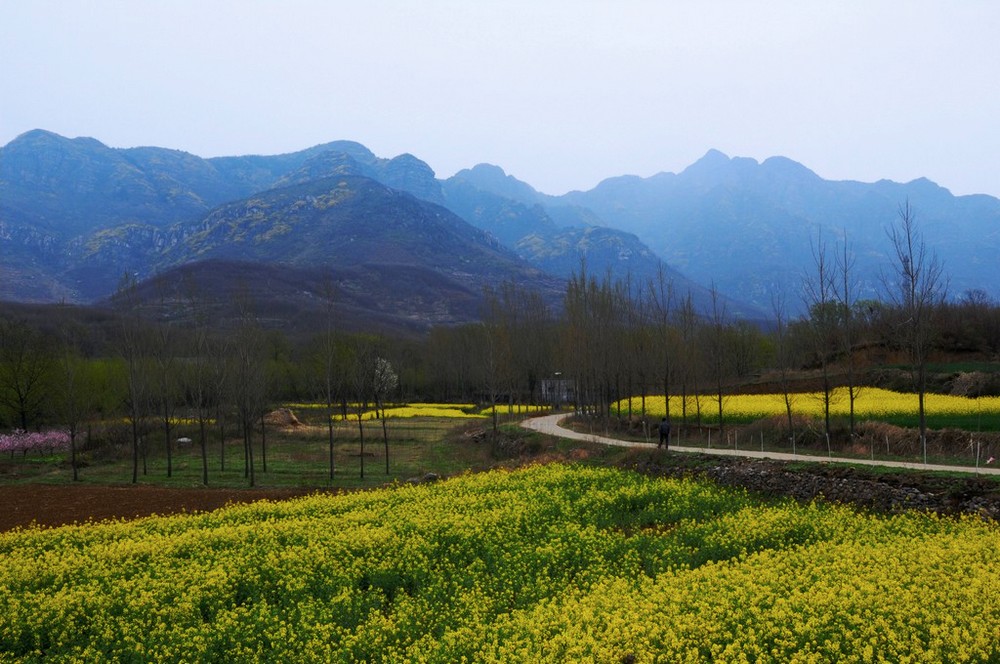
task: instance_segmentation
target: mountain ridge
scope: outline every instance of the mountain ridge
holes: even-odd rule
[[[201,158],[182,151],[153,147],[111,148],[94,138],[66,138],[44,130],[32,130],[0,148],[0,299],[99,299],[100,287],[81,292],[79,285],[91,279],[105,284],[128,262],[167,271],[199,256],[190,238],[226,206],[273,190],[331,178],[363,178],[449,212],[486,234],[475,242],[503,244],[522,267],[477,277],[479,283],[534,266],[520,278],[532,280],[546,271],[564,279],[586,261],[591,273],[645,280],[665,268],[682,290],[714,285],[734,303],[749,302],[740,315],[754,316],[770,309],[770,298],[777,290],[794,297],[813,268],[811,249],[821,241],[833,246],[846,240],[854,257],[861,298],[879,294],[878,271],[892,262],[885,231],[895,222],[900,204],[910,202],[929,249],[940,254],[958,291],[981,288],[996,299],[1000,292],[991,271],[1000,257],[1000,200],[983,194],[959,196],[923,177],[905,183],[826,180],[788,157],[772,156],[761,162],[712,150],[680,172],[608,177],[592,189],[553,196],[541,193],[493,164],[478,164],[440,181],[426,163],[407,153],[385,160],[355,141],[333,141],[288,154]],[[254,234],[249,218],[243,218],[243,231],[278,249],[287,230],[272,218],[266,240]],[[302,251],[317,253],[333,237],[311,230]],[[395,209],[390,200],[365,184],[373,209]],[[416,255],[393,247],[398,241],[385,239],[381,248],[396,261]],[[216,246],[202,258],[235,259]],[[288,254],[287,266],[304,264]]]
[[[350,287],[357,303],[367,302],[374,325],[405,330],[414,326],[475,321],[484,287],[510,278],[525,283],[555,299],[560,291],[559,281],[530,266],[495,240],[429,199],[441,199],[440,186],[429,167],[411,154],[381,160],[357,142],[334,142],[272,160],[253,156],[205,160],[180,152],[157,148],[114,149],[92,139],[65,139],[43,131],[26,134],[12,147],[0,148],[0,192],[15,192],[0,198],[0,297],[25,301],[104,301],[125,275],[162,284],[167,274],[204,273],[199,264],[243,265],[221,271],[232,278],[248,273],[248,260],[270,275],[277,269],[303,280],[304,291],[314,270],[369,276],[367,288],[355,279]],[[58,209],[68,198],[80,214],[59,216]],[[381,309],[384,302],[394,302],[397,320]],[[201,196],[193,186],[223,183]],[[44,201],[40,206],[14,204],[35,198]],[[287,297],[308,308],[311,298]],[[394,188],[364,175],[369,173],[393,184]],[[100,201],[109,199],[111,203],[94,215]],[[32,155],[32,145],[41,143],[40,155]],[[231,292],[235,284],[218,287]],[[161,207],[146,212],[158,200]],[[422,199],[403,190],[414,189]]]
[[[936,252],[945,263],[957,292],[982,288],[997,298],[1000,290],[989,270],[979,268],[1000,258],[1000,200],[985,195],[953,196],[947,189],[923,177],[904,184],[883,180],[873,183],[825,180],[804,166],[784,157],[770,158],[761,163],[749,158],[729,158],[714,150],[679,174],[658,174],[647,178],[609,179],[587,192],[573,192],[560,199],[592,210],[602,219],[614,218],[614,226],[634,234],[671,265],[699,283],[715,282],[723,292],[766,309],[769,295],[780,289],[801,294],[787,285],[798,284],[815,270],[811,249],[822,241],[832,246],[846,238],[857,261],[858,296],[876,298],[882,289],[879,272],[894,261],[886,232],[898,219],[899,206],[908,201],[917,214],[918,228],[930,251]]]

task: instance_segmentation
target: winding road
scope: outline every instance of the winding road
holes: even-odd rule
[[[971,467],[857,458],[827,457],[745,449],[714,448],[671,445],[669,449],[673,452],[688,452],[726,456],[738,456],[752,458],[762,458],[789,461],[801,461],[889,467],[925,471],[958,472],[983,475],[1000,475],[1000,467],[992,466]],[[560,422],[568,416],[567,412],[526,419],[521,423],[521,427],[548,435],[613,446],[638,448],[655,449],[657,444],[633,441],[628,441],[570,430],[561,426]]]

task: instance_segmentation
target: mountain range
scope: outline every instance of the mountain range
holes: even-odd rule
[[[995,274],[1000,254],[1000,200],[986,195],[956,197],[925,178],[904,184],[826,181],[800,164],[779,156],[760,162],[711,151],[682,172],[610,178],[591,190],[548,196],[490,164],[479,164],[440,181],[427,164],[410,154],[381,159],[361,144],[342,140],[283,155],[203,158],[179,151],[153,147],[114,149],[92,138],[69,138],[35,129],[0,147],[0,299],[28,302],[101,302],[112,296],[125,273],[159,292],[179,292],[180,284],[197,283],[226,303],[241,288],[295,319],[315,320],[332,283],[340,312],[358,328],[413,329],[476,320],[483,289],[507,280],[542,292],[555,303],[567,278],[584,270],[598,278],[630,279],[637,285],[662,278],[706,308],[711,285],[724,297],[729,314],[745,318],[766,318],[775,292],[782,291],[793,310],[801,307],[801,285],[815,268],[815,246],[848,244],[860,297],[877,297],[892,260],[887,232],[905,201],[916,211],[918,227],[930,250],[942,260],[954,294],[977,288],[996,298],[1000,293]]]

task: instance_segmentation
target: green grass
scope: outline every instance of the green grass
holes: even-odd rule
[[[984,416],[976,414],[940,414],[928,413],[925,417],[928,429],[936,430],[951,429],[958,429],[971,432],[982,431],[1000,431],[1000,418],[993,414]],[[919,417],[915,415],[888,415],[879,420],[904,428],[919,428]]]
[[[329,449],[327,430],[319,425],[286,431],[268,429],[267,434],[267,468],[265,472],[259,432],[254,435],[255,485],[262,487],[323,487],[356,488],[372,487],[420,476],[429,472],[441,475],[455,474],[471,468],[485,468],[498,462],[489,443],[477,442],[468,432],[482,429],[489,422],[434,418],[408,418],[387,420],[389,444],[389,471],[386,475],[385,450],[381,421],[364,422],[365,449],[364,464],[365,478],[361,478],[361,442],[357,422],[336,424],[334,450],[335,478],[329,479]],[[145,475],[140,458],[138,483],[178,487],[202,487],[202,462],[196,427],[181,426],[175,430],[175,437],[190,437],[196,442],[182,447],[174,446],[171,477],[167,478],[167,465],[162,433],[154,430],[147,438],[149,445]],[[64,454],[0,457],[0,483],[65,483],[73,481],[68,452]],[[217,430],[211,430],[208,448],[209,486],[235,488],[247,487],[242,440],[227,435],[224,470]],[[130,483],[132,474],[131,448],[127,446],[109,457],[108,453],[84,452],[80,454],[79,482],[106,485]]]

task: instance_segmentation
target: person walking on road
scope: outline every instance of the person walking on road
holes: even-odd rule
[[[663,417],[659,425],[659,442],[657,446],[658,448],[662,447],[665,449],[669,449],[670,430],[671,426],[669,420],[665,417]]]

